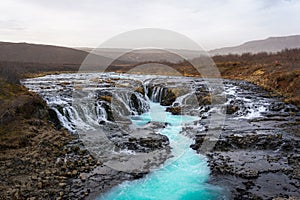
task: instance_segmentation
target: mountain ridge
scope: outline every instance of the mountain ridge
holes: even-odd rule
[[[68,47],[52,45],[42,44],[37,44],[22,42],[15,43],[13,42],[0,42],[0,61],[19,62],[24,62],[62,64],[81,64],[86,57],[93,49],[88,47]],[[232,54],[253,53],[265,52],[272,53],[281,51],[287,49],[300,48],[300,35],[292,35],[288,36],[274,36],[259,40],[255,40],[249,41],[237,46],[228,47],[224,47],[208,51],[211,56]],[[97,50],[92,53],[108,58],[113,57],[120,52],[118,51],[124,52],[124,49],[116,49],[118,48],[110,49],[99,49],[100,53],[97,53]],[[177,53],[184,52],[185,55],[190,55],[190,57],[197,57],[199,52],[191,50],[178,49],[174,51]]]
[[[219,55],[234,54],[251,53],[255,53],[264,52],[273,53],[281,51],[285,49],[289,49],[300,48],[300,35],[292,35],[288,36],[275,36],[269,37],[265,39],[255,40],[249,41],[237,46],[227,47],[220,48],[209,51],[210,55]]]

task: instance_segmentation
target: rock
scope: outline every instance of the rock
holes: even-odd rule
[[[107,120],[108,120],[113,122],[114,120],[115,122],[114,115],[110,106],[106,104],[101,105],[103,106],[107,114]]]
[[[161,102],[160,100],[160,104],[164,106],[168,106],[172,105],[172,104],[176,99],[176,98],[185,94],[189,92],[188,91],[182,88],[168,88],[168,90],[167,88],[164,96],[162,96]]]
[[[41,189],[43,188],[43,185],[41,181],[39,182],[38,183],[38,188]]]
[[[73,176],[76,176],[78,172],[77,170],[73,170],[72,173]]]
[[[31,178],[31,179],[35,181],[36,180],[38,179],[36,175],[32,175]]]
[[[189,92],[186,89],[178,87],[174,88],[167,88],[162,85],[151,85],[149,86],[148,87],[148,97],[153,100],[152,101],[156,102],[160,102],[161,105],[166,106],[170,106],[176,99],[176,98],[185,94]]]
[[[144,87],[141,86],[136,88],[135,89],[134,91],[139,93],[143,95],[145,95]]]
[[[238,173],[239,176],[246,179],[254,179],[258,177],[259,176],[258,171],[254,170],[244,170],[246,171],[242,171]]]
[[[167,107],[166,110],[168,112],[170,112],[174,115],[180,115],[181,113],[181,107],[177,106],[178,107]]]
[[[49,117],[49,121],[51,121],[54,125],[56,128],[57,129],[61,129],[62,127],[60,120],[58,118],[56,111],[50,108],[48,110],[49,115],[48,119]]]
[[[61,182],[57,185],[59,185],[59,187],[65,187],[67,184],[63,182]]]
[[[238,106],[232,105],[227,105],[226,114],[233,114],[239,110]]]
[[[98,99],[101,100],[108,101],[106,102],[111,102],[112,98],[111,96],[98,96]]]
[[[270,135],[262,134],[244,135],[244,136],[236,134],[231,134],[233,135],[225,136],[224,138],[220,138],[217,142],[214,147],[214,150],[227,151],[231,149],[238,149],[236,148],[245,149],[249,148],[256,149],[270,149],[275,150],[279,148],[283,149],[281,150],[286,150],[294,148],[295,145],[293,141],[287,141],[289,140],[283,141],[282,138],[282,134],[278,134]],[[205,135],[196,135],[195,139],[195,143],[192,146],[193,149],[197,150],[202,144],[204,140]],[[283,144],[282,146],[283,142],[285,142],[284,145]]]
[[[141,107],[142,103],[140,100],[140,98],[144,98],[140,96],[138,98],[137,95],[139,94],[133,93],[130,98],[130,100],[129,104],[132,110],[132,111],[136,111],[139,114],[141,114],[145,112],[148,108],[147,107],[145,111],[145,109],[142,105]]]
[[[271,200],[299,200],[298,197],[292,197],[294,196],[290,197],[286,197],[288,198],[280,197],[274,198]]]
[[[152,121],[150,122],[149,122],[142,128],[146,128],[150,130],[158,130],[164,128],[168,125],[170,124],[163,122],[158,122]]]
[[[210,105],[212,102],[212,98],[210,94],[203,95],[201,94],[202,95],[197,94],[197,99],[200,106],[205,105]]]
[[[168,137],[164,135],[154,133],[153,134],[151,129],[150,131],[148,126],[144,129],[137,129],[135,134],[133,135],[129,133],[129,135],[121,139],[115,139],[116,143],[116,147],[117,146],[122,149],[126,149],[131,150],[138,152],[148,152],[153,151],[159,149],[163,149],[168,147],[169,143]],[[138,134],[143,132],[143,135]]]
[[[85,174],[81,173],[80,172],[79,179],[80,177],[81,181],[85,181],[86,179],[86,178]]]

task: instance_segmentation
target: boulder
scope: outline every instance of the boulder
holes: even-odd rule
[[[168,112],[170,112],[174,115],[180,115],[181,113],[181,107],[178,106],[174,107],[170,106],[172,107],[167,107],[166,110]]]

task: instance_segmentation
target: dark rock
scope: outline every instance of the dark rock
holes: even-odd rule
[[[177,106],[179,107],[167,107],[166,110],[168,112],[170,112],[174,115],[180,115],[181,113],[181,107]]]
[[[135,92],[137,92],[143,95],[145,95],[145,92],[144,87],[140,86],[141,87],[137,87],[135,90]]]
[[[233,114],[239,110],[238,106],[232,105],[228,105],[226,110],[226,114]]]
[[[142,106],[142,102],[140,102],[140,98],[143,98],[141,95],[138,99],[137,95],[139,94],[133,93],[130,98],[130,100],[129,105],[132,110],[132,111],[136,111],[139,114],[141,114],[145,112],[146,111],[144,107]],[[147,109],[148,111],[148,108]]]
[[[49,121],[53,123],[56,128],[57,129],[61,129],[62,127],[60,120],[58,118],[57,114],[54,109],[49,108],[48,110],[49,116]]]
[[[153,134],[152,136],[144,137],[129,137],[126,141],[126,138],[123,139],[123,141],[118,142],[116,145],[122,149],[135,150],[133,151],[140,152],[147,152],[155,150],[164,148],[169,145],[169,142],[168,137],[165,136],[160,134]]]
[[[212,102],[212,97],[209,93],[205,92],[203,95],[203,93],[199,94],[196,94],[199,105],[199,106],[210,105]]]

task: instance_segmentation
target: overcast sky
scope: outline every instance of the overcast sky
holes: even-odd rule
[[[67,46],[84,47],[95,47],[111,37],[123,32],[141,28],[158,28],[169,29],[183,34],[195,41],[208,50],[221,47],[237,45],[250,40],[263,39],[272,36],[279,36],[300,34],[300,0],[294,0],[178,0],[82,0],[1,0],[0,9],[0,41],[41,43]]]

